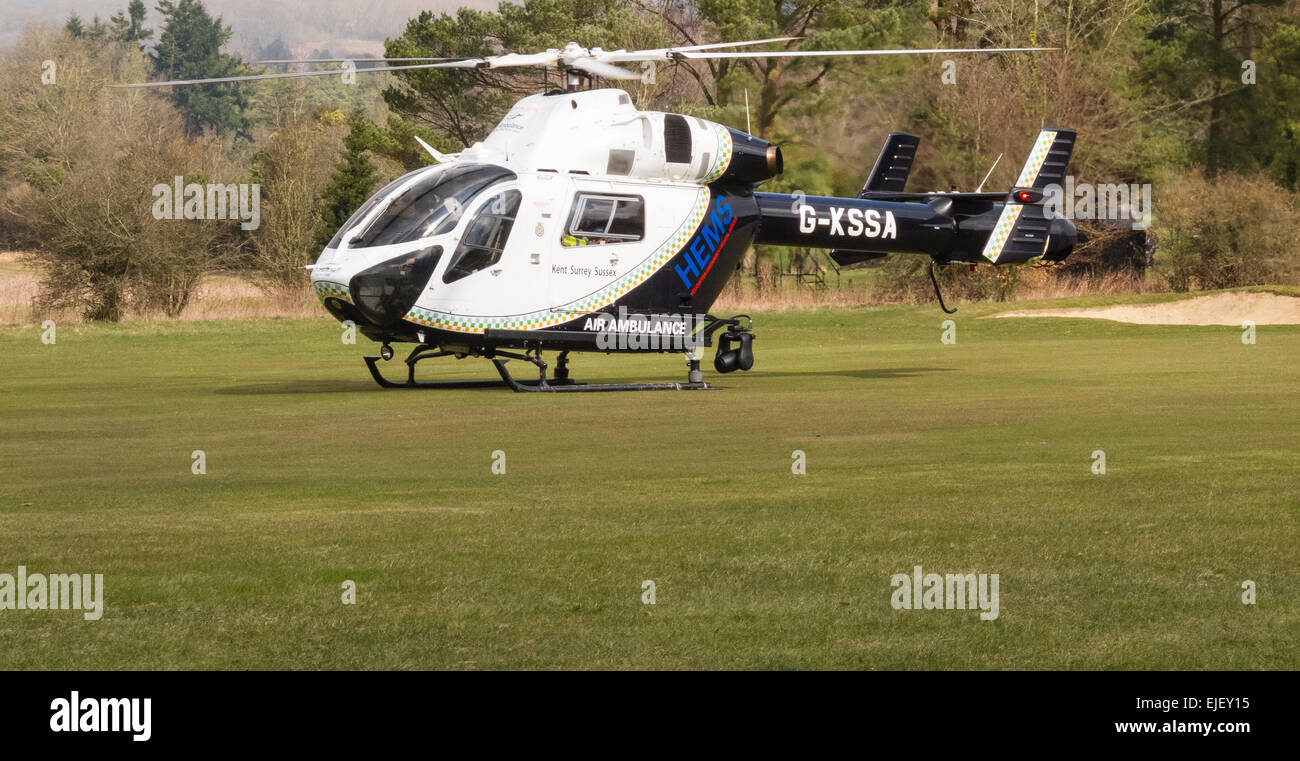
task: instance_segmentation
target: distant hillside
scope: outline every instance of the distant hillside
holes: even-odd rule
[[[496,8],[499,0],[205,0],[205,7],[233,27],[232,51],[248,56],[254,55],[280,37],[297,55],[308,55],[314,50],[329,50],[336,54],[380,54],[384,38],[399,35],[407,19],[426,9],[438,12],[449,12],[459,7]],[[35,23],[62,25],[74,11],[87,21],[97,15],[104,20],[126,6],[127,0],[105,2],[98,0],[0,0],[0,48],[12,46],[26,26]],[[153,0],[147,0],[149,26],[156,28],[158,19]]]

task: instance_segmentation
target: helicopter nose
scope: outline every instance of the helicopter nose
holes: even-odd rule
[[[427,284],[438,262],[443,250],[440,245],[431,245],[417,251],[405,253],[370,267],[352,277],[349,289],[358,309],[368,322],[381,327],[389,327],[398,323],[413,305]]]

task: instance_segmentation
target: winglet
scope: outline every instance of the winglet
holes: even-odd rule
[[[414,138],[425,151],[439,163],[452,163],[458,160],[460,154],[445,154],[438,151],[431,146],[417,135],[413,135]]]

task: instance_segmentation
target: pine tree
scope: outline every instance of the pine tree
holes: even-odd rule
[[[1270,92],[1269,87],[1256,87],[1242,80],[1243,62],[1257,59],[1263,34],[1261,11],[1281,5],[1282,0],[1155,0],[1152,7],[1154,17],[1140,61],[1138,79],[1148,91],[1178,104],[1171,128],[1182,132],[1211,178],[1224,171],[1252,172],[1260,168],[1262,156],[1261,146],[1267,143],[1276,125],[1269,122],[1266,100]]]
[[[112,39],[119,42],[130,43],[134,42],[142,44],[153,36],[153,31],[144,27],[146,9],[143,0],[131,0],[125,12],[120,11],[114,14],[110,20],[111,27],[110,31]]]
[[[323,227],[318,242],[320,248],[324,248],[336,232],[367,199],[375,189],[377,174],[376,169],[367,154],[373,130],[361,114],[354,114],[350,121],[351,128],[344,140],[344,154],[322,196],[321,202]]]
[[[221,52],[221,47],[231,38],[232,30],[210,15],[200,0],[160,0],[156,8],[165,20],[153,55],[155,74],[167,80],[211,78],[244,75],[251,72],[239,57]],[[246,88],[237,82],[173,87],[172,97],[185,122],[187,137],[196,138],[206,128],[248,139],[251,122],[245,114],[250,101]]]

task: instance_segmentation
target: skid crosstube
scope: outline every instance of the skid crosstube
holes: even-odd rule
[[[543,377],[537,381],[520,381],[512,377],[506,367],[508,360],[495,359],[491,360],[505,382],[516,392],[597,392],[620,391],[675,390],[704,390],[720,388],[702,381],[696,382],[624,383],[596,384],[578,383],[566,378],[560,382],[548,381]]]

